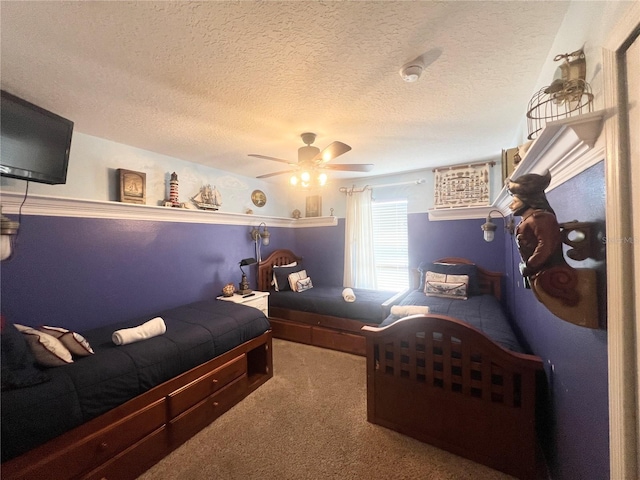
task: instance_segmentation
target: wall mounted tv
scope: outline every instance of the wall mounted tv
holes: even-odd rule
[[[66,180],[73,126],[73,122],[4,91],[0,91],[1,95],[0,142],[0,175],[20,179],[49,184],[65,184]]]

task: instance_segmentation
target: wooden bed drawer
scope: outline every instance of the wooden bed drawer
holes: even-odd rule
[[[106,428],[100,430],[54,456],[48,460],[37,465],[22,478],[51,478],[52,472],[64,472],[64,477],[69,478],[78,476],[107,461],[166,423],[166,406],[163,398],[128,416]]]
[[[174,418],[197,403],[220,390],[232,381],[246,373],[247,369],[247,365],[246,354],[242,355],[214,370],[210,373],[194,381],[171,393],[167,397],[168,406],[170,419]]]
[[[134,480],[166,455],[168,451],[169,444],[168,429],[166,425],[163,426],[116,456],[98,468],[86,475],[82,477],[82,480]]]
[[[245,374],[216,393],[208,397],[186,411],[171,421],[169,430],[171,446],[175,448],[183,443],[209,424],[229,409],[247,395],[248,387],[248,380]]]
[[[312,327],[312,343],[317,346],[341,351],[363,356],[366,354],[366,340],[364,336],[343,332],[339,332],[318,327]]]
[[[311,344],[311,326],[307,325],[294,323],[280,320],[281,319],[269,318],[272,329],[273,335],[276,338],[302,343]]]

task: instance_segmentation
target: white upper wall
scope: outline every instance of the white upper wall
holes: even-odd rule
[[[172,172],[176,172],[178,176],[179,202],[185,203],[198,192],[201,186],[208,184],[215,185],[222,195],[222,204],[221,211],[233,213],[246,213],[246,209],[252,209],[255,214],[271,216],[284,216],[288,209],[287,198],[277,194],[279,189],[272,184],[257,179],[230,174],[226,172],[122,144],[87,135],[77,131],[73,133],[67,178],[67,183],[62,185],[50,185],[32,182],[29,186],[29,193],[57,197],[110,201],[118,201],[118,178],[117,169],[127,169],[146,173],[146,204],[156,206],[169,197],[169,178]],[[24,192],[26,181],[0,177],[0,184],[3,191]],[[256,207],[251,200],[251,194],[256,188],[261,190],[267,195],[267,203],[263,208]]]

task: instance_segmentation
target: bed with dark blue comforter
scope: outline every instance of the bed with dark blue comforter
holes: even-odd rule
[[[80,333],[88,340],[96,354],[76,359],[70,364],[45,370],[51,380],[36,385],[2,392],[2,462],[15,457],[119,406],[131,399],[268,331],[270,327],[268,320],[260,310],[231,302],[219,301],[212,299],[158,312],[148,317],[111,325]],[[112,341],[112,334],[115,330],[137,326],[155,316],[161,316],[166,325],[166,334],[117,347]]]
[[[515,352],[524,352],[499,302],[495,296],[486,294],[471,296],[465,300],[428,296],[422,291],[414,290],[401,301],[399,305],[411,305],[428,306],[431,314],[443,314],[463,321],[483,332],[494,341],[504,347]],[[390,314],[379,326],[383,327],[391,325],[401,317]]]
[[[425,263],[418,269],[420,286],[405,297],[380,326],[365,326],[367,357],[367,419],[372,422],[523,479],[537,478],[535,413],[537,385],[543,372],[541,358],[525,353],[501,307],[501,274],[484,269],[465,259],[451,257]],[[417,313],[420,309],[408,307],[413,305],[428,306],[430,310]]]
[[[379,324],[384,320],[386,313],[383,308],[383,304],[397,293],[395,292],[363,289],[353,289],[356,298],[355,302],[346,302],[342,295],[343,287],[320,286],[301,292],[294,292],[290,290],[270,293],[270,308],[285,308],[297,311],[355,320],[370,324]]]
[[[353,288],[356,300],[348,303],[343,296],[343,287],[314,284],[312,288],[304,291],[292,291],[288,284],[287,275],[304,269],[309,278],[315,277],[312,271],[306,271],[302,263],[302,259],[287,249],[281,249],[273,252],[258,265],[258,290],[269,291],[270,317],[274,337],[361,355],[365,355],[365,343],[361,328],[365,325],[378,325],[387,317],[390,308],[402,295],[395,292]],[[285,287],[274,290],[274,283]]]

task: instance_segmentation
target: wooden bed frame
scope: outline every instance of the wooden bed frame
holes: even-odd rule
[[[544,370],[540,357],[513,352],[501,347],[480,331],[466,323],[445,315],[430,314],[408,317],[384,328],[362,327],[366,336],[367,374],[367,420],[523,479],[535,479],[537,470],[537,448],[535,424],[536,378]],[[477,268],[482,292],[500,297],[500,274]],[[438,262],[471,264],[467,259],[447,257]]]
[[[12,460],[1,464],[2,480],[55,478],[59,480],[74,479],[103,479],[133,480],[236,404],[273,376],[271,330],[140,395],[120,406]]]
[[[366,343],[362,328],[367,325],[374,325],[375,323],[368,324],[357,320],[313,313],[298,311],[280,307],[269,306],[269,317],[274,337],[291,341],[298,342],[364,356],[366,352]],[[295,261],[299,262],[303,259],[287,249],[281,249],[273,252],[266,259],[259,263],[258,270],[258,291],[268,291],[272,289],[273,265],[285,265]],[[381,304],[380,321],[388,315],[392,305],[409,292],[402,292]]]

